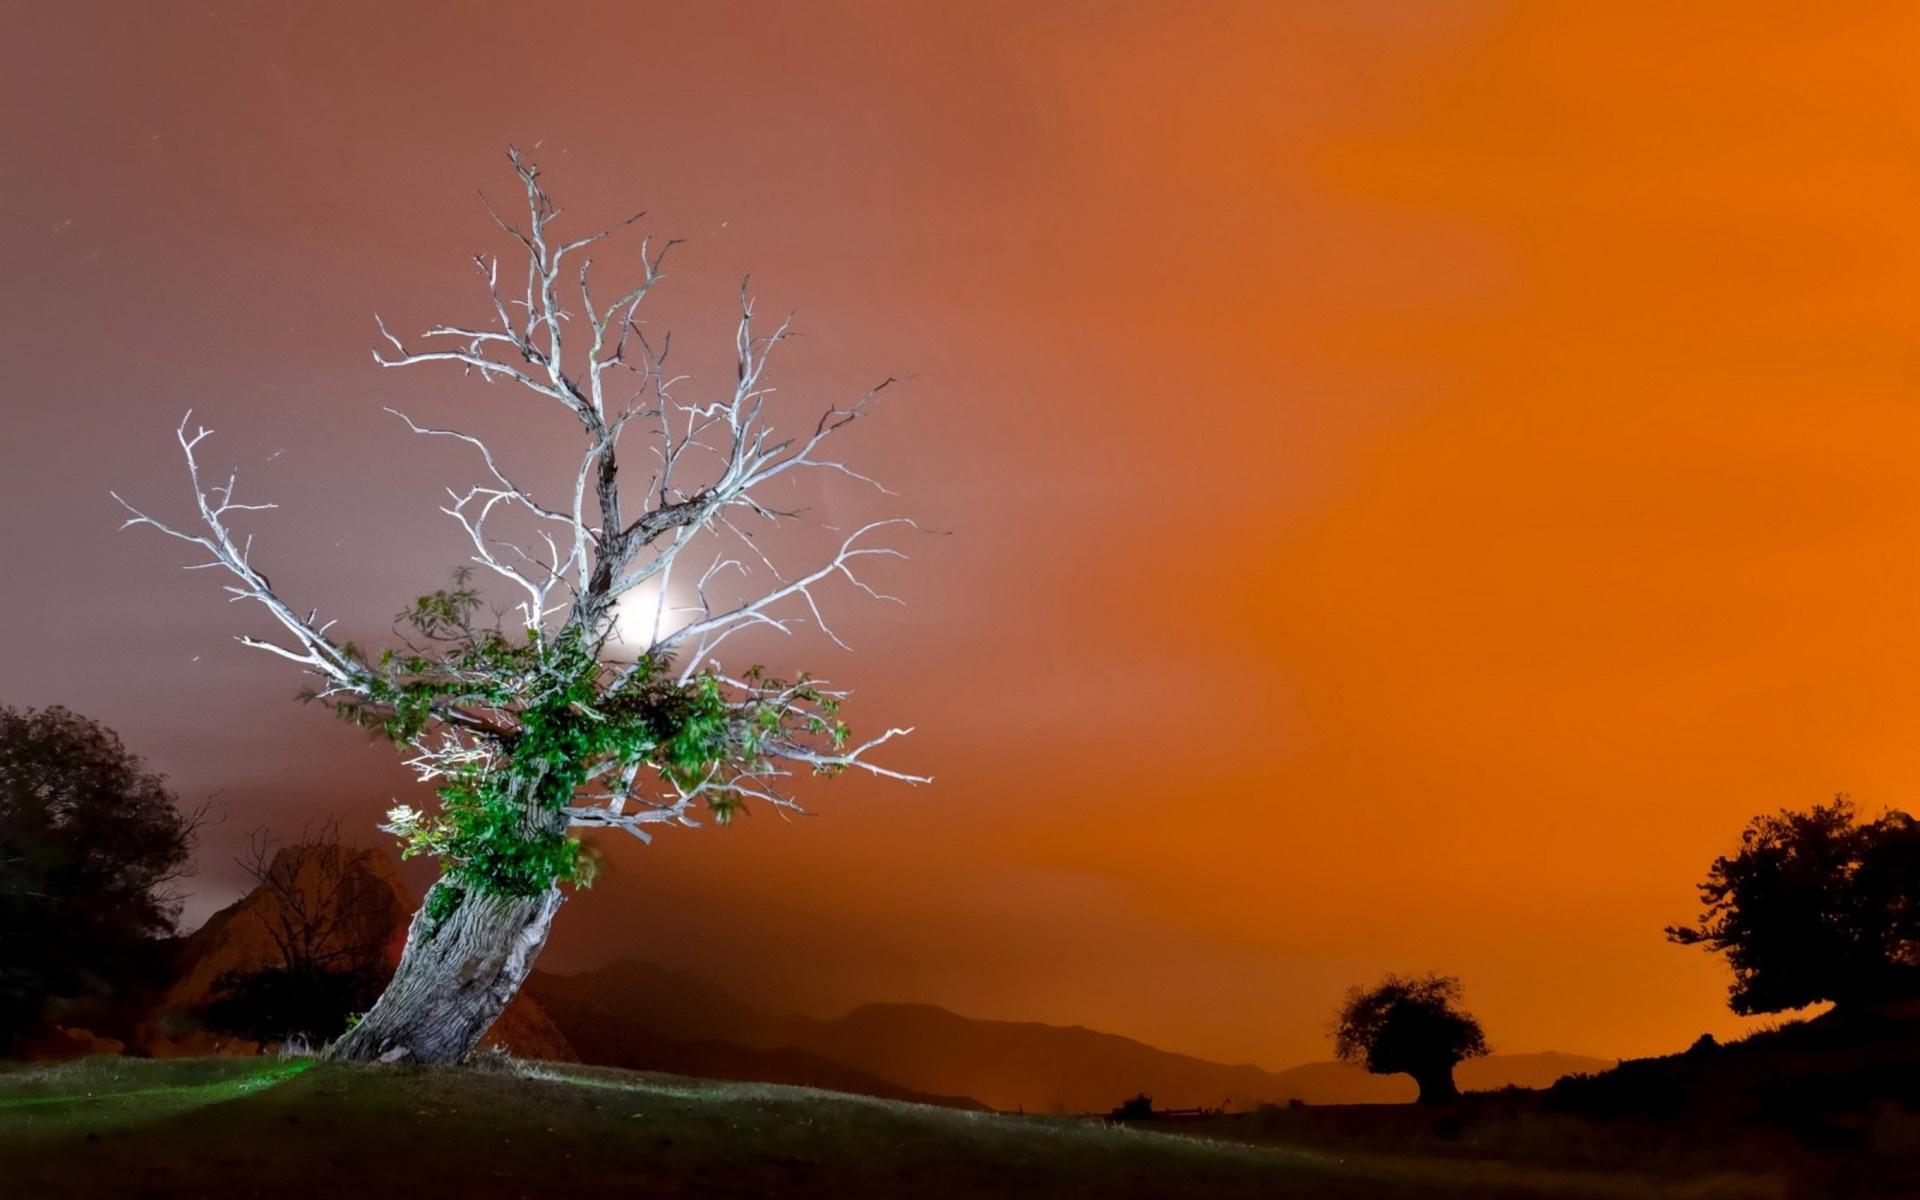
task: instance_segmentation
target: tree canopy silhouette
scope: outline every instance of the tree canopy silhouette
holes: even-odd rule
[[[166,886],[185,872],[197,815],[181,813],[162,778],[125,750],[116,734],[94,721],[57,706],[38,710],[0,707],[0,1051],[39,1019],[47,1000],[107,992],[141,957],[152,938],[172,932],[179,907]]]
[[[1477,1019],[1458,1007],[1462,987],[1456,977],[1433,974],[1417,977],[1389,974],[1382,982],[1370,988],[1356,986],[1347,992],[1332,1029],[1336,1059],[1364,1066],[1370,1074],[1410,1074],[1419,1086],[1418,1102],[1430,1105],[1459,1097],[1452,1070],[1461,1061],[1491,1052]]]
[[[1873,821],[1862,821],[1849,798],[1841,794],[1831,804],[1756,816],[1742,833],[1739,851],[1715,860],[1699,888],[1704,909],[1696,925],[1667,927],[1669,940],[1725,954],[1735,976],[1728,995],[1731,1008],[1741,1014],[1773,1013],[1829,1000],[1840,1009],[1920,997],[1920,824],[1905,812],[1889,811]]]

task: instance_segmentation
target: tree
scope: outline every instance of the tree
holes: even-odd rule
[[[231,521],[268,505],[239,502],[233,480],[207,485],[196,453],[210,431],[178,429],[196,504],[197,528],[174,528],[129,505],[129,525],[149,525],[200,548],[235,598],[259,603],[279,626],[280,640],[238,639],[298,664],[315,680],[309,698],[410,748],[421,777],[438,784],[435,810],[395,807],[386,826],[409,853],[437,856],[442,871],[411,924],[396,976],[360,1024],[329,1051],[347,1059],[454,1061],[476,1045],[531,970],[568,886],[588,885],[594,861],[572,830],[617,828],[646,841],[654,827],[728,821],[750,799],[796,808],[784,785],[797,772],[835,773],[851,766],[909,781],[864,757],[903,728],[855,744],[836,714],[844,694],[802,674],[793,680],[722,665],[716,650],[743,630],[787,632],[809,619],[821,626],[819,589],[836,577],[879,596],[854,571],[869,556],[905,557],[874,538],[904,518],[862,524],[804,572],[778,571],[755,536],[798,515],[779,506],[771,486],[811,471],[873,483],[824,451],[831,438],[868,412],[887,382],[788,435],[777,431],[766,372],[771,351],[791,334],[788,322],[760,333],[743,284],[730,391],[705,401],[678,398],[684,380],[665,371],[670,339],[650,340],[637,318],[670,248],[641,243],[639,280],[610,302],[595,295],[585,250],[637,219],[564,242],[537,167],[516,151],[509,154],[527,206],[524,225],[488,210],[525,262],[524,285],[503,291],[499,259],[476,257],[491,316],[483,325],[430,327],[412,349],[376,322],[389,350],[373,354],[383,368],[450,363],[490,384],[506,382],[565,412],[582,440],[557,501],[536,495],[479,436],[402,421],[417,435],[458,440],[476,454],[481,476],[445,506],[471,543],[471,565],[400,613],[397,644],[369,654],[276,593]],[[626,631],[631,658],[613,640],[620,600],[650,589],[663,599],[650,628]],[[621,435],[637,422],[651,443],[644,487],[627,488]],[[485,623],[474,567],[517,599]],[[695,539],[716,550],[703,568],[676,572]],[[669,586],[689,580],[693,601],[666,620]]]
[[[1112,1111],[1111,1118],[1118,1120],[1156,1120],[1157,1114],[1153,1106],[1152,1098],[1142,1091],[1124,1102]]]
[[[1730,1008],[1741,1014],[1773,1013],[1830,1000],[1839,1010],[1920,997],[1920,824],[1904,812],[1891,811],[1865,822],[1845,795],[1803,813],[1786,810],[1754,817],[1743,832],[1738,852],[1715,859],[1699,889],[1704,909],[1696,925],[1667,927],[1669,940],[1724,954],[1735,975],[1729,991]]]
[[[126,750],[113,730],[55,705],[40,710],[0,707],[0,1050],[29,1029],[50,999],[107,994],[139,963],[155,938],[172,932],[179,905],[167,887],[186,872],[198,813],[182,813],[163,779]]]
[[[1462,990],[1458,978],[1431,973],[1423,978],[1390,975],[1372,988],[1354,987],[1347,992],[1332,1029],[1337,1059],[1361,1065],[1371,1074],[1410,1074],[1419,1086],[1418,1103],[1441,1103],[1459,1097],[1452,1070],[1459,1062],[1491,1052],[1477,1020],[1457,1006]]]
[[[250,837],[248,855],[235,861],[254,879],[259,902],[246,910],[266,931],[277,961],[261,969],[227,972],[214,982],[215,997],[202,1014],[209,1027],[264,1043],[299,1035],[315,1043],[336,1036],[376,1000],[388,977],[386,946],[404,913],[395,888],[366,869],[363,854],[341,844],[337,815],[308,828],[298,843],[277,848],[263,832]]]

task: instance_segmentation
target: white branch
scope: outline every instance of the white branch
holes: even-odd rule
[[[861,578],[861,559],[906,556],[873,535],[914,522],[899,517],[869,522],[844,538],[824,562],[796,575],[784,574],[751,534],[748,519],[774,524],[797,517],[768,500],[769,485],[804,469],[829,472],[887,490],[829,453],[830,438],[868,413],[892,379],[786,433],[768,370],[775,347],[793,335],[790,318],[760,333],[745,280],[733,334],[735,380],[710,398],[682,400],[687,378],[666,371],[672,336],[649,339],[639,316],[675,243],[641,243],[641,278],[604,305],[595,301],[588,247],[639,220],[642,213],[572,241],[553,236],[560,211],[539,182],[539,170],[516,151],[509,154],[527,204],[525,224],[510,223],[488,203],[487,211],[525,254],[525,283],[503,294],[498,258],[474,257],[492,313],[492,325],[433,324],[412,348],[375,317],[385,348],[372,352],[382,368],[446,362],[566,406],[582,435],[563,501],[546,504],[510,477],[492,446],[470,432],[422,426],[393,409],[414,434],[462,441],[479,453],[481,481],[448,490],[447,512],[466,533],[474,562],[512,586],[536,647],[576,636],[599,648],[612,631],[619,597],[650,582],[661,588],[661,608],[640,664],[603,663],[597,685],[619,687],[643,664],[685,650],[674,685],[708,674],[723,681],[744,757],[717,762],[697,781],[641,759],[585,763],[593,787],[617,778],[618,787],[583,792],[562,813],[574,826],[619,828],[644,839],[653,825],[696,825],[694,805],[752,798],[800,812],[778,784],[794,774],[855,768],[909,783],[925,779],[869,763],[864,756],[908,730],[895,728],[846,750],[831,716],[840,693],[721,676],[714,654],[736,632],[813,625],[844,647],[822,610],[818,588],[836,575],[873,598],[892,600]],[[200,533],[171,527],[126,504],[130,525],[150,525],[206,552],[188,568],[226,571],[230,597],[262,604],[288,636],[279,642],[243,636],[243,643],[297,663],[323,679],[322,693],[374,694],[383,679],[327,637],[328,626],[287,606],[252,563],[252,542],[230,531],[229,516],[274,507],[236,501],[233,481],[204,486],[194,451],[209,431],[188,432],[185,418],[178,431],[198,507]],[[436,701],[437,726],[415,740],[414,766],[426,778],[497,766],[493,754],[508,753],[518,716],[560,682],[532,668],[511,704],[492,691],[474,712]],[[717,554],[700,578],[691,620],[676,630],[663,627],[677,558],[705,534],[740,539],[747,551]],[[650,460],[638,475],[619,461],[621,435],[636,418],[650,436]],[[710,587],[726,571],[739,571],[746,599],[717,600]],[[446,666],[455,691],[471,682],[464,667]],[[772,731],[748,723],[777,713]]]
[[[203,486],[195,450],[213,431],[199,426],[191,436],[186,431],[192,415],[190,409],[175,432],[185,458],[203,533],[189,533],[155,519],[114,493],[110,493],[131,515],[120,528],[148,525],[171,537],[198,546],[213,556],[211,561],[191,565],[189,569],[219,568],[226,571],[240,582],[225,587],[234,600],[250,600],[261,604],[295,640],[294,648],[246,636],[238,638],[244,645],[269,651],[304,666],[325,680],[327,688],[356,690],[366,682],[365,670],[325,636],[324,629],[298,614],[274,593],[268,579],[251,564],[251,539],[238,546],[224,520],[227,513],[237,511],[260,511],[276,507],[271,504],[241,504],[234,501],[235,476],[230,475],[225,485]]]

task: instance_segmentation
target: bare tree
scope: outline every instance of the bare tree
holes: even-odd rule
[[[128,525],[150,525],[207,553],[196,567],[226,571],[231,596],[263,605],[283,636],[238,640],[299,664],[315,681],[310,697],[414,750],[410,762],[439,788],[435,812],[396,806],[387,825],[411,852],[439,856],[443,872],[412,921],[398,971],[376,1005],[329,1053],[349,1059],[455,1061],[475,1045],[521,985],[544,944],[567,883],[590,883],[592,860],[569,830],[615,827],[646,841],[653,826],[696,826],[705,812],[723,822],[748,799],[796,808],[786,785],[795,774],[859,768],[901,780],[919,779],[868,762],[869,751],[908,730],[893,728],[856,743],[836,715],[843,693],[803,675],[792,681],[723,666],[716,651],[743,630],[789,632],[810,620],[826,631],[818,591],[836,577],[878,597],[855,570],[870,556],[904,557],[875,536],[912,523],[898,518],[860,525],[806,571],[780,571],[753,536],[796,515],[769,500],[769,484],[816,470],[879,486],[828,453],[830,438],[866,413],[890,380],[789,435],[776,428],[766,367],[789,324],[761,333],[743,285],[731,391],[711,399],[680,399],[686,378],[667,373],[668,339],[650,340],[638,319],[672,245],[641,244],[639,280],[609,301],[594,295],[587,249],[640,217],[570,241],[555,236],[556,209],[530,160],[510,152],[527,211],[524,225],[487,209],[525,261],[504,279],[498,258],[475,257],[493,319],[476,327],[434,326],[412,347],[379,325],[388,348],[373,355],[384,368],[448,362],[488,383],[508,382],[564,410],[583,436],[563,494],[546,499],[510,477],[495,450],[473,434],[406,423],[415,433],[471,446],[482,474],[444,507],[468,536],[473,567],[400,613],[398,645],[371,655],[330,635],[332,624],[283,600],[253,562],[251,538],[232,528],[235,518],[273,505],[240,502],[233,477],[208,483],[197,455],[209,430],[178,428],[197,507],[195,527],[171,526],[130,505]],[[618,601],[640,589],[666,591],[678,579],[695,599],[628,642],[643,647],[629,659],[612,652]],[[475,622],[483,606],[471,569],[485,571],[515,596],[514,621]],[[647,431],[646,485],[623,489],[621,436],[633,425]],[[687,571],[680,558],[697,541],[720,548]]]
[[[251,909],[275,947],[281,969],[294,972],[359,971],[377,969],[394,927],[396,892],[363,869],[355,869],[357,852],[340,841],[341,816],[333,815],[307,827],[297,843],[277,846],[265,831],[250,835],[247,853],[234,861],[250,876],[267,902]]]
[[[250,836],[247,854],[235,861],[255,882],[254,899],[244,911],[259,923],[274,948],[273,962],[265,966],[226,972],[214,982],[215,995],[202,1014],[209,1026],[260,1041],[324,1039],[345,1030],[351,1017],[372,1005],[388,978],[386,953],[389,941],[406,916],[401,895],[391,879],[368,868],[366,854],[342,844],[338,815],[307,825],[299,842],[279,846],[263,831]]]

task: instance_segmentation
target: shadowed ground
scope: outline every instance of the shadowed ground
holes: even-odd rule
[[[1236,1145],[1069,1119],[982,1114],[780,1086],[709,1082],[613,1070],[534,1064],[511,1070],[368,1068],[306,1061],[93,1059],[56,1067],[0,1072],[0,1154],[9,1198],[196,1195],[297,1197],[351,1195],[567,1196],[625,1194],[857,1197],[1097,1196],[1322,1197],[1745,1197],[1783,1194],[1767,1180],[1729,1176],[1681,1181],[1507,1167],[1503,1164]]]

